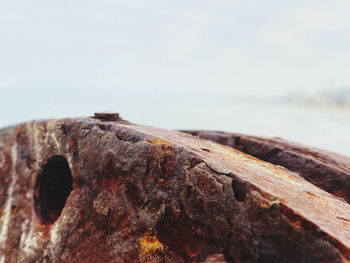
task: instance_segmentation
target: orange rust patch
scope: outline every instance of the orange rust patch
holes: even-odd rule
[[[24,126],[21,125],[16,128],[18,129],[16,129],[18,133],[22,133],[24,130]]]
[[[297,214],[286,206],[285,205],[281,205],[281,211],[282,213],[286,218],[289,222],[291,224],[297,228],[299,229],[303,228],[303,220],[301,216]]]
[[[78,148],[75,141],[74,140],[70,140],[69,143],[69,147],[71,152],[75,154],[76,152],[77,154]]]
[[[152,254],[158,250],[163,251],[164,251],[164,246],[157,238],[156,233],[151,233],[147,232],[141,236],[139,241],[140,247],[140,253],[143,255]]]
[[[310,197],[314,199],[319,199],[319,197],[312,193],[307,191],[305,191],[305,194]]]
[[[162,159],[165,155],[172,154],[173,154],[173,145],[170,143],[161,139],[155,139],[153,140],[147,142],[149,142],[151,146],[155,146],[153,147],[151,147],[150,151],[154,153],[152,154],[155,155],[158,159]]]
[[[147,140],[151,145],[163,145],[172,146],[172,144],[170,142],[163,140],[159,138],[155,138],[157,139]]]
[[[17,207],[16,206],[12,206],[11,209],[11,214],[12,216],[16,216],[17,214]]]
[[[147,142],[150,142],[149,153],[151,162],[150,167],[152,167],[151,173],[158,176],[153,177],[157,184],[163,187],[168,187],[168,183],[167,179],[175,174],[176,167],[178,163],[176,151],[173,147],[173,145],[163,140],[159,139],[155,139]]]
[[[271,207],[271,206],[267,201],[263,200],[259,200],[259,203],[260,207],[265,208],[267,209]]]

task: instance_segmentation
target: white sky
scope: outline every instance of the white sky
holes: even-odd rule
[[[29,119],[90,115],[101,110],[120,112],[126,119],[167,128],[185,128],[195,123],[196,113],[205,111],[210,100],[215,101],[209,106],[220,115],[220,109],[214,106],[226,102],[235,103],[241,96],[266,97],[304,91],[315,91],[350,86],[350,21],[349,17],[350,1],[307,1],[295,0],[291,1],[197,0],[190,1],[104,0],[52,1],[0,0],[0,127]],[[221,129],[227,127],[215,121],[215,127],[200,125],[201,128]],[[185,104],[188,112],[176,111]],[[168,120],[174,116],[174,122]]]

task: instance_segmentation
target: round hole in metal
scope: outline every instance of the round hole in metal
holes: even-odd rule
[[[37,215],[43,224],[51,224],[55,222],[60,215],[65,205],[65,203],[72,189],[72,185],[73,179],[69,165],[66,159],[60,155],[56,155],[47,160],[47,161],[42,168],[36,179],[34,191],[34,208]]]

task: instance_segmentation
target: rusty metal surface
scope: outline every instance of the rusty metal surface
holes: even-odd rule
[[[284,140],[280,138],[269,138],[252,136],[236,133],[231,133],[211,131],[196,131],[185,131],[205,139],[229,146],[267,162],[282,166],[301,175],[302,177],[328,192],[344,199],[349,203],[350,201],[350,158],[339,154],[296,143]]]
[[[347,262],[350,258],[350,205],[308,182],[296,174],[228,147],[183,133],[132,124],[109,116],[93,118],[64,119],[25,123],[14,127],[0,130],[0,181],[1,185],[0,204],[0,262],[210,262],[214,257],[229,262]],[[60,178],[55,170],[72,177],[71,190],[68,196],[53,193],[44,188],[54,189],[46,178],[52,174],[54,182]],[[59,203],[48,200],[51,195],[58,197]],[[70,167],[71,173],[67,172],[62,156]],[[68,189],[69,179],[59,186]],[[62,212],[59,206],[64,199]]]

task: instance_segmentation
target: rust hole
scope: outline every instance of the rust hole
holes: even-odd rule
[[[72,189],[72,183],[73,179],[69,165],[66,159],[63,156],[57,155],[50,158],[44,165],[41,171],[37,177],[34,192],[34,208],[37,215],[43,224],[50,224],[54,223],[61,213],[65,205],[66,200],[70,193]]]

